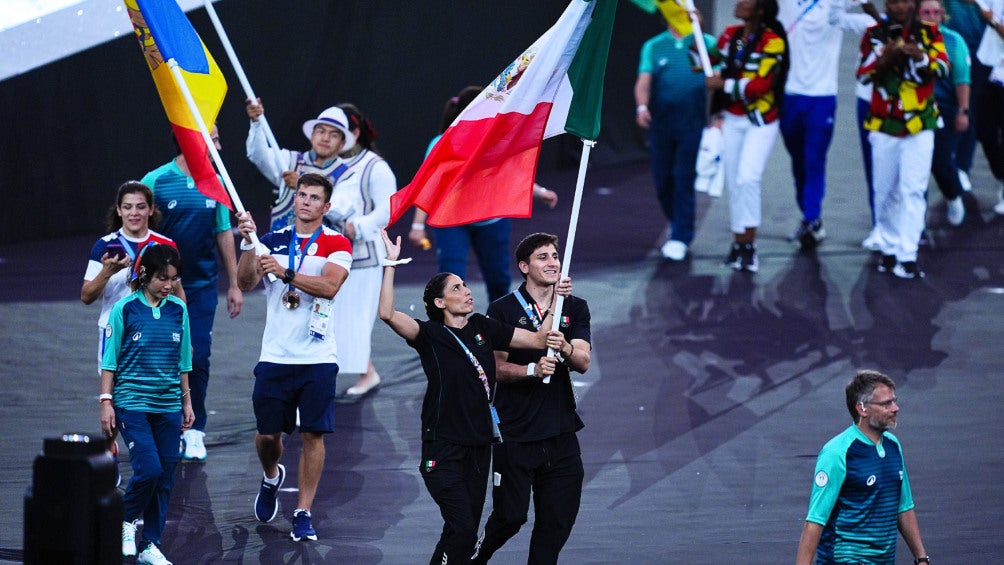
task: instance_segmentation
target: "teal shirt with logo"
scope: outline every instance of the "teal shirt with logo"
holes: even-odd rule
[[[912,509],[914,504],[899,439],[886,431],[880,444],[874,443],[852,424],[848,429],[828,442],[818,454],[807,520],[824,526],[816,554],[816,564],[863,562],[878,565],[894,565],[897,539],[899,514]]]
[[[181,410],[181,374],[192,370],[192,353],[188,314],[184,302],[174,296],[166,296],[157,307],[150,305],[140,289],[118,301],[112,308],[105,331],[105,341],[101,369],[113,372],[113,394],[115,407],[131,410],[149,412],[171,412]]]

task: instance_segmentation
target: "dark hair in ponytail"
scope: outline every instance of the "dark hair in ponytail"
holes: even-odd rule
[[[777,0],[756,0],[755,11],[759,12],[756,38],[762,39],[764,31],[769,28],[784,42],[784,48],[771,88],[776,104],[780,108],[783,101],[784,89],[790,66],[790,49],[786,32],[784,26],[776,19],[780,9]],[[729,48],[729,58],[724,76],[728,78],[738,78],[749,59],[753,51],[748,47],[744,50],[738,62],[734,59],[734,55],[738,49],[739,43],[743,38],[743,34],[737,33],[730,39]],[[728,105],[728,96],[717,90],[712,99],[712,114],[722,110]]]
[[[349,130],[358,130],[357,139],[357,144],[369,150],[376,152],[375,138],[379,135],[372,124],[353,103],[342,103],[337,106],[344,111],[349,122]]]
[[[461,113],[484,89],[484,87],[478,86],[468,86],[463,89],[455,96],[448,100],[444,108],[440,128],[440,133],[445,132]]]
[[[452,274],[448,272],[442,272],[435,275],[426,285],[423,294],[423,302],[428,316],[431,321],[443,322],[445,319],[444,309],[437,307],[434,301],[437,298],[443,298],[446,281]]]
[[[790,68],[790,48],[786,31],[784,26],[777,18],[779,11],[778,0],[757,0],[759,5],[763,12],[761,27],[771,29],[784,43],[784,49],[779,67],[775,72],[775,76],[772,86],[775,103],[780,110],[782,106],[785,86]]]

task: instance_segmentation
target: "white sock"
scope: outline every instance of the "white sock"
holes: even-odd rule
[[[265,476],[264,479],[265,482],[271,485],[279,485],[280,475],[278,471],[276,476],[272,478]]]

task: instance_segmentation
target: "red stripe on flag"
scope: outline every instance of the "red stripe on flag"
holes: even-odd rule
[[[207,155],[208,150],[202,136],[201,132],[183,127],[173,123],[172,128],[192,177],[195,181],[198,190],[206,196],[224,204],[231,210],[233,210],[230,197],[220,180]]]
[[[531,213],[533,184],[544,131],[552,106],[550,102],[537,103],[532,114],[506,113],[479,120],[462,120],[449,128],[424,161],[411,183],[392,196],[390,224],[394,223],[413,205],[429,213],[428,224],[437,227],[449,227],[502,217],[527,218]]]

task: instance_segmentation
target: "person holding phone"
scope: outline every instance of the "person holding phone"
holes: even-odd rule
[[[98,239],[92,247],[81,290],[80,300],[85,304],[91,304],[101,297],[102,305],[98,320],[99,332],[98,363],[101,362],[105,328],[111,308],[120,299],[130,293],[129,284],[134,275],[130,270],[143,247],[152,244],[164,244],[177,248],[173,240],[151,229],[158,221],[159,215],[154,206],[153,194],[149,187],[137,181],[131,180],[122,184],[118,189],[115,204],[108,210],[107,229],[111,232]],[[180,281],[175,287],[174,294],[184,300],[185,296]]]
[[[874,189],[875,234],[878,250],[882,255],[876,270],[907,279],[919,279],[925,275],[918,265],[917,258],[920,238],[925,226],[927,188],[930,174],[935,140],[934,131],[944,125],[935,98],[935,82],[949,72],[949,61],[942,35],[937,25],[919,20],[916,0],[886,0],[885,6],[888,19],[869,28],[862,37],[857,75],[860,83],[874,85],[868,114],[864,120],[872,150],[872,166]]]
[[[100,365],[104,351],[104,333],[112,306],[131,292],[129,284],[135,276],[133,269],[136,259],[145,247],[152,244],[164,244],[176,248],[175,243],[169,238],[152,230],[150,225],[156,225],[159,215],[154,207],[153,194],[149,187],[139,182],[132,180],[124,183],[118,188],[115,204],[109,208],[106,222],[109,233],[98,239],[92,247],[81,290],[81,301],[85,304],[91,304],[100,297],[103,302],[98,319],[99,335],[97,354],[100,375]],[[109,440],[109,450],[117,459],[118,450],[116,442],[117,430],[113,430]],[[173,288],[173,293],[184,301],[184,292],[180,280]],[[121,476],[116,467],[117,485],[121,480]]]

